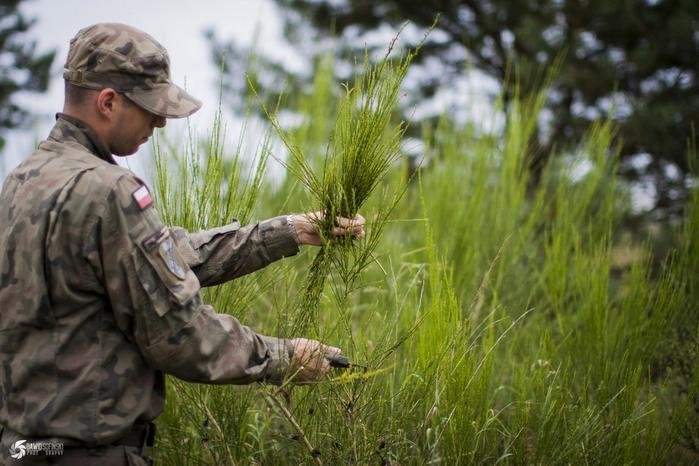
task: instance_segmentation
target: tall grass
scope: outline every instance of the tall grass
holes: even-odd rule
[[[342,264],[336,264],[310,322],[324,340],[343,348],[355,361],[368,366],[334,374],[330,380],[287,393],[290,412],[324,464],[693,464],[698,459],[699,389],[696,352],[699,347],[699,296],[697,292],[699,196],[695,185],[686,216],[677,227],[674,251],[657,268],[643,237],[621,247],[620,227],[630,201],[617,175],[612,126],[605,121],[593,126],[575,151],[552,158],[536,188],[530,188],[527,152],[545,93],[521,97],[509,108],[503,133],[487,134],[480,125],[461,125],[444,116],[438,126],[424,132],[427,162],[385,225],[373,259],[366,262],[350,288],[343,287]],[[315,197],[289,179],[276,186],[265,178],[265,163],[247,164],[242,150],[224,156],[219,123],[205,145],[192,142],[184,153],[158,148],[158,203],[167,221],[194,229],[217,226],[234,215],[252,221],[304,207],[351,215],[354,193],[343,184],[351,168],[341,166],[342,156],[324,167],[325,156],[361,150],[350,127],[342,128],[342,111],[358,111],[366,101],[333,84],[327,76],[317,76],[309,101],[299,103],[300,114],[310,119],[314,112],[333,115],[334,126],[306,120],[294,133],[288,163]],[[309,464],[315,460],[283,413],[265,403],[263,388],[193,385],[170,380],[167,411],[161,419],[156,455],[161,464]],[[232,312],[262,333],[287,335],[308,325],[308,314],[297,305],[316,251],[300,255],[245,278],[207,292],[206,298],[221,312]],[[379,188],[362,203],[361,212],[371,219],[395,198]],[[406,170],[394,162],[383,179],[386,186],[401,186]],[[378,142],[394,147],[395,121],[377,133]],[[272,147],[266,138],[255,153],[264,162]],[[298,153],[312,159],[312,175],[305,172]]]
[[[357,73],[352,84],[346,84],[338,100],[335,121],[328,143],[316,142],[326,147],[322,158],[310,156],[291,132],[283,128],[278,119],[263,106],[264,111],[289,153],[289,160],[281,162],[304,187],[314,203],[306,209],[321,213],[314,220],[324,241],[311,266],[301,298],[300,309],[293,332],[308,332],[318,321],[318,308],[327,277],[333,264],[342,284],[334,287],[336,299],[342,304],[353,289],[359,275],[370,263],[389,214],[396,205],[402,192],[400,188],[388,201],[388,205],[379,207],[367,227],[368,234],[366,240],[360,241],[350,237],[334,237],[332,233],[338,217],[354,218],[385,179],[400,157],[400,146],[406,127],[403,122],[393,122],[402,83],[415,52],[410,52],[397,59],[391,56],[395,42],[394,38],[382,60],[373,65],[366,53],[363,66]],[[314,326],[312,336],[318,336],[319,329]],[[309,153],[317,152],[317,147],[309,146]],[[319,86],[319,91],[325,90],[328,86]]]

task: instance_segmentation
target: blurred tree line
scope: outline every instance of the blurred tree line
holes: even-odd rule
[[[50,69],[55,56],[55,51],[37,52],[37,42],[27,35],[36,20],[26,18],[19,10],[20,0],[1,0],[0,5],[0,152],[5,144],[4,133],[8,130],[21,127],[28,122],[29,113],[15,102],[14,97],[20,92],[43,92],[47,90],[50,76]]]
[[[525,93],[540,88],[550,67],[557,69],[536,138],[528,149],[535,173],[543,166],[553,149],[571,148],[594,121],[610,117],[618,126],[617,138],[622,158],[621,173],[631,182],[642,182],[656,190],[655,205],[645,216],[654,219],[680,214],[692,182],[687,147],[695,124],[699,119],[699,3],[695,0],[629,0],[608,2],[603,0],[275,0],[283,17],[285,37],[310,63],[327,49],[327,38],[335,37],[335,61],[338,79],[351,79],[352,57],[384,50],[390,37],[408,20],[411,26],[401,35],[402,45],[416,46],[431,25],[435,24],[417,59],[425,69],[413,75],[414,89],[409,93],[413,101],[428,99],[451,85],[471,67],[498,81],[506,106],[516,92]],[[224,57],[224,100],[235,107],[243,105],[248,87],[240,68],[252,70],[252,82],[272,101],[283,93],[293,96],[307,88],[313,73],[292,72],[287,66],[208,33],[217,64]]]

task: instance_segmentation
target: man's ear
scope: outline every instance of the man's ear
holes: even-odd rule
[[[117,93],[113,88],[106,88],[99,91],[96,97],[96,104],[98,113],[103,117],[111,121],[113,119],[118,106],[120,104]]]

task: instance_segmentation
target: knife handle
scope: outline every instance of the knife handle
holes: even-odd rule
[[[329,362],[331,367],[338,368],[348,368],[351,364],[348,358],[342,355],[332,355],[326,354],[325,357]]]

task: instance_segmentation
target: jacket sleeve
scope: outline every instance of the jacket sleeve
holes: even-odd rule
[[[193,233],[178,227],[171,228],[171,232],[181,254],[203,287],[219,284],[257,270],[281,258],[297,254],[299,249],[296,238],[287,222],[286,217],[280,216],[258,223],[243,227],[235,219],[229,224],[225,226]]]
[[[140,208],[137,198],[142,185],[135,177],[126,175],[119,179],[98,213],[98,231],[104,274],[103,279],[118,326],[138,347],[144,359],[153,367],[188,381],[207,383],[248,383],[256,381],[280,382],[289,364],[290,346],[288,341],[258,334],[230,315],[217,313],[211,306],[201,302],[199,280],[179,251],[170,229],[163,225],[157,212],[151,204]],[[250,236],[265,234],[257,225],[257,233],[251,232]],[[231,263],[221,260],[220,267]]]

